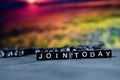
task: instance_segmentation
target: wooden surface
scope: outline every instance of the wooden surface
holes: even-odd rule
[[[72,79],[77,80],[120,80],[120,50],[113,50],[113,56],[112,58],[108,58],[90,59],[83,59],[71,60],[73,59],[67,60],[60,60],[42,61],[36,61],[36,57],[35,55],[31,55],[22,57],[8,58],[0,58],[0,80],[34,80],[32,79],[39,80],[74,80]]]

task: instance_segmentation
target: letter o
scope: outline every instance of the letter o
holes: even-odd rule
[[[50,59],[51,57],[51,53],[47,53],[46,56],[47,59]]]
[[[87,57],[87,52],[82,52],[82,56],[84,57]]]

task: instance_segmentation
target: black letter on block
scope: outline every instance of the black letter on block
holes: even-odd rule
[[[44,59],[45,60],[52,60],[52,54],[54,53],[50,52],[45,52]]]
[[[36,53],[37,60],[44,60],[44,53],[42,52],[38,49],[39,50],[35,50],[35,55]]]
[[[105,50],[106,52],[106,56],[109,57],[107,58],[112,57],[112,50]]]
[[[72,59],[80,59],[81,58],[80,55],[79,51],[74,51],[72,57]]]
[[[66,52],[62,52],[63,56],[62,60],[63,59],[69,59],[69,54]]]
[[[5,57],[5,55],[4,51],[0,50],[0,57]]]
[[[89,51],[81,51],[79,52],[80,54],[80,58],[89,58],[90,54],[89,55]]]
[[[95,58],[108,58],[112,57],[112,51],[110,50],[99,50],[94,52],[96,52],[95,56],[96,54]]]
[[[68,52],[41,52],[37,50],[36,49],[37,60],[58,60],[62,59],[60,60],[65,59],[69,59],[69,55]]]
[[[60,53],[58,52],[59,53],[55,52],[47,52],[46,51],[44,60],[58,60],[60,56]]]
[[[69,59],[69,53],[67,52],[58,52],[58,58],[57,59],[61,60],[65,59]]]
[[[95,51],[87,51],[88,53],[88,57],[86,58],[97,58],[97,54],[96,56],[97,52]]]
[[[90,58],[94,58],[96,55],[94,54],[97,54],[93,51],[91,52],[90,53]]]

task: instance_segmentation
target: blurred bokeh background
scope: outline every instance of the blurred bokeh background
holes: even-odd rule
[[[1,23],[0,30],[0,47],[61,47],[66,46],[87,45],[96,45],[102,43],[104,43],[106,48],[120,48],[120,0],[3,0],[1,4],[0,2],[0,7],[2,11],[0,13],[0,25]]]

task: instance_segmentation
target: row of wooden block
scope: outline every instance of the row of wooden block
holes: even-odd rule
[[[65,59],[77,59],[92,58],[111,58],[112,56],[112,51],[110,50],[105,50],[91,51],[81,51],[67,52],[41,52],[38,50],[35,51],[36,53],[37,60],[58,60],[62,59],[60,60]]]

